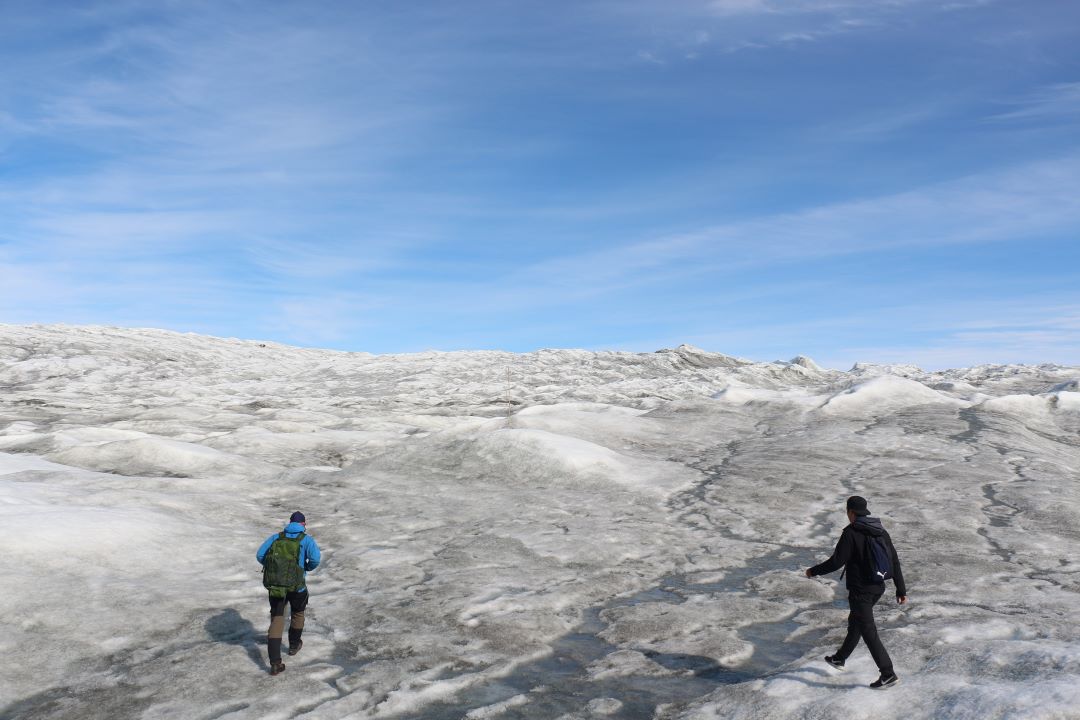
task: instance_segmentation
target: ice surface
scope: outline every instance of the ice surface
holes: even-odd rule
[[[1080,484],[1080,368],[1049,366],[982,366],[934,373],[910,366],[857,365],[848,372],[825,370],[801,355],[789,362],[756,363],[687,346],[650,354],[548,350],[531,353],[467,352],[374,356],[144,330],[54,326],[0,326],[0,574],[7,579],[0,713],[3,718],[706,718],[902,718],[1069,717],[1080,704]],[[807,580],[800,571],[827,556],[844,524],[843,499],[862,493],[893,534],[904,563],[911,603],[878,605],[879,626],[903,682],[885,694],[865,688],[876,672],[862,647],[839,675],[820,661],[842,638],[847,604],[835,577]],[[278,678],[266,674],[264,639],[267,612],[254,550],[299,507],[324,551],[324,565],[309,577],[312,593],[304,649]]]

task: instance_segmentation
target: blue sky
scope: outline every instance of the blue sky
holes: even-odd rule
[[[1080,4],[1064,2],[969,0],[713,0],[533,2],[0,2],[0,322],[145,326],[379,353],[442,349],[573,347],[648,351],[685,343],[764,361],[804,354],[836,368],[863,361],[916,363],[933,368],[1000,362],[1080,364]]]

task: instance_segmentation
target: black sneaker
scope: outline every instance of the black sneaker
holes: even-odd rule
[[[292,645],[288,649],[288,655],[293,656],[297,654],[301,650],[303,643],[301,639],[294,648]]]
[[[844,669],[845,665],[845,661],[837,658],[834,654],[830,656],[825,656],[824,659],[827,663],[834,668],[839,669]]]
[[[899,678],[893,673],[887,674],[882,674],[878,680],[870,684],[870,688],[875,689],[886,689],[895,685],[899,682]]]
[[[271,662],[270,667],[270,675],[274,676],[279,674],[285,671],[285,664],[282,662],[276,662],[278,663]]]

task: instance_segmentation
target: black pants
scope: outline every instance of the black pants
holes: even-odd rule
[[[849,612],[847,636],[837,654],[840,660],[846,660],[856,648],[861,637],[866,644],[881,674],[893,674],[892,661],[880,640],[873,615],[873,607],[883,594],[851,590],[849,594]]]
[[[310,598],[306,589],[301,591],[288,593],[284,598],[269,597],[271,622],[268,634],[268,653],[270,661],[274,663],[281,661],[281,647],[284,628],[284,615],[287,604],[290,609],[289,646],[294,648],[299,645],[304,625],[304,613]]]

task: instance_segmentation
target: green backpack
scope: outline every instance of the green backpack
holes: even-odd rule
[[[285,532],[281,532],[271,545],[263,559],[263,583],[272,598],[284,598],[288,593],[297,591],[305,585],[304,570],[299,566],[300,545],[306,534],[300,533],[296,538],[288,538]]]

